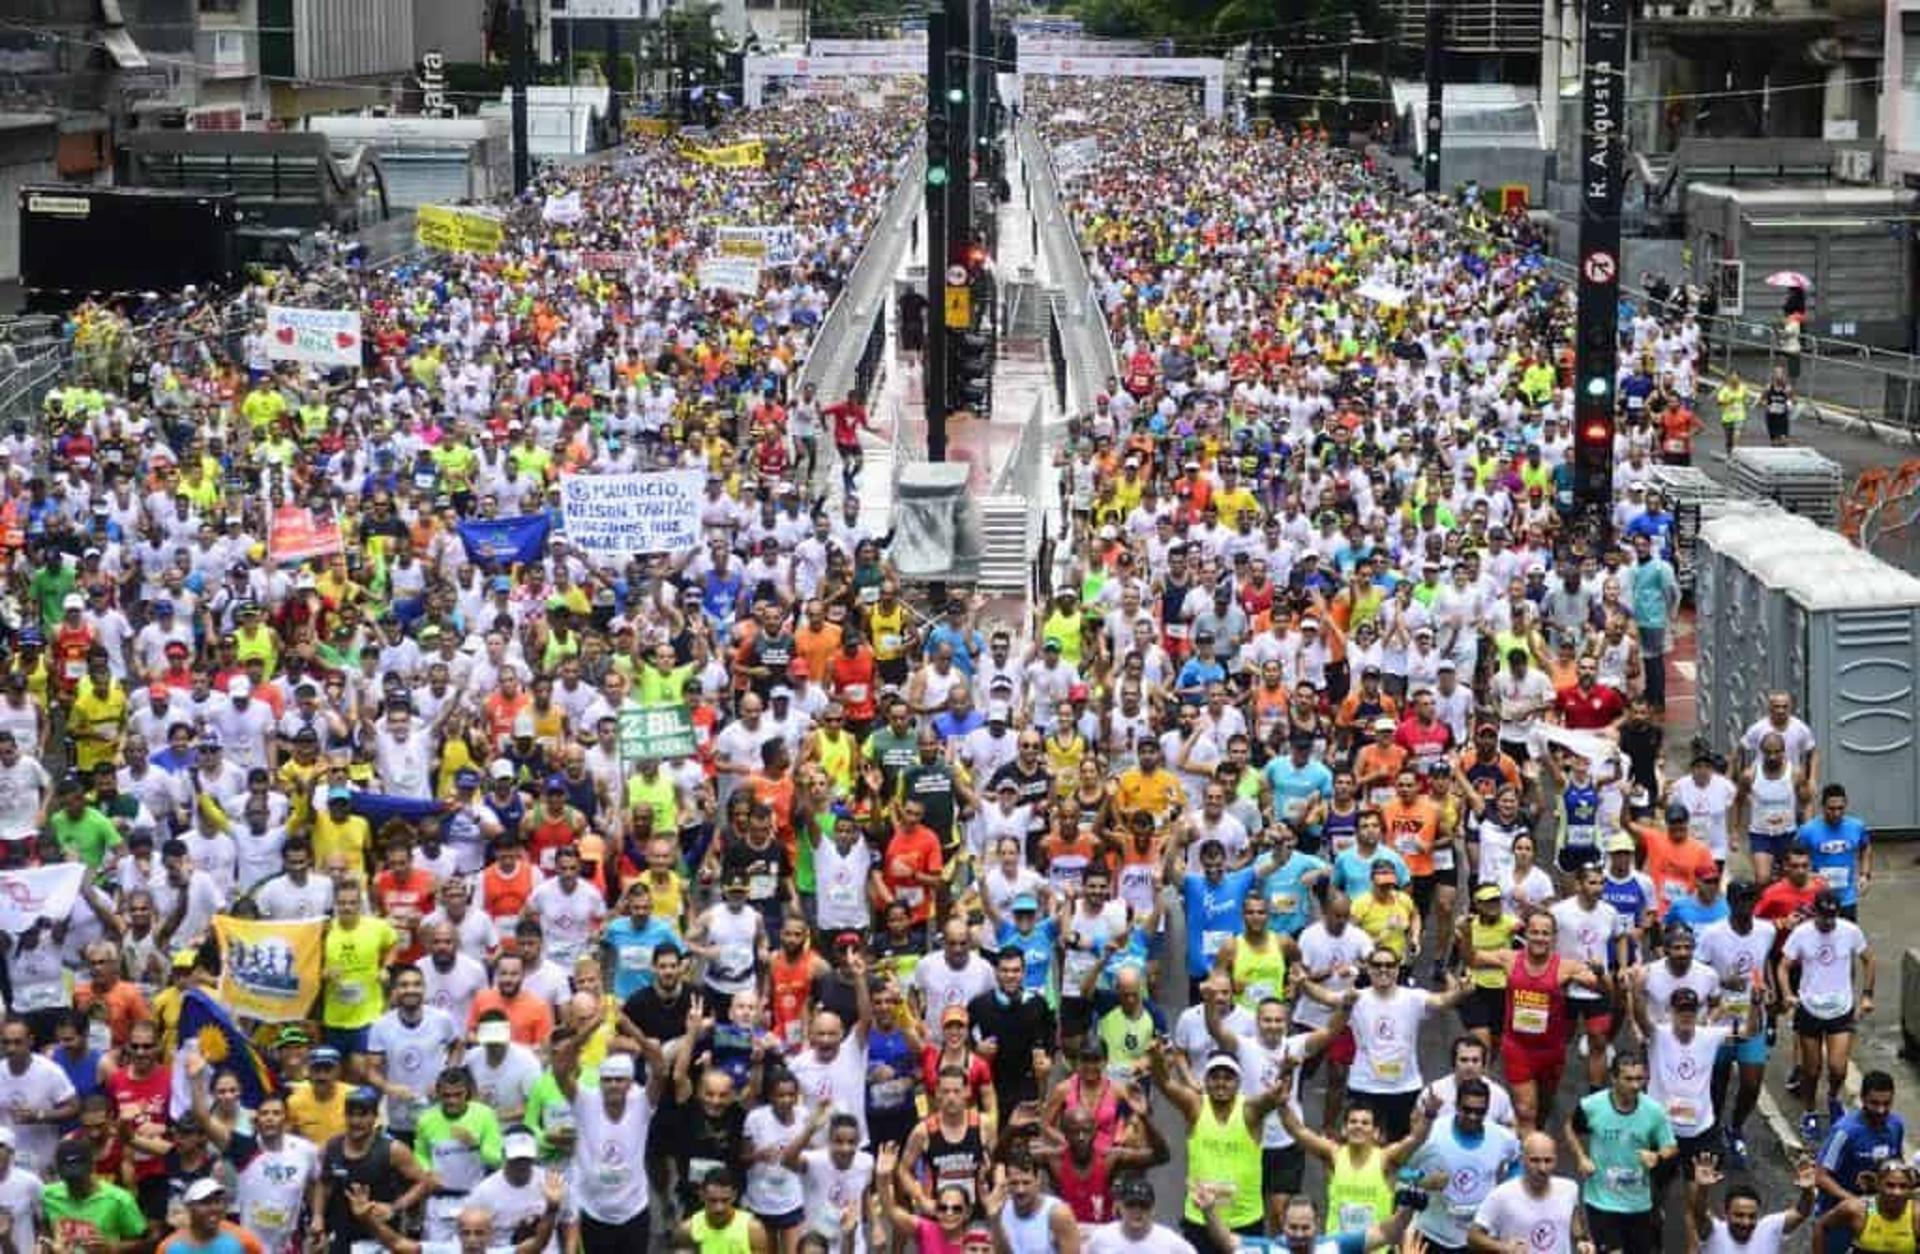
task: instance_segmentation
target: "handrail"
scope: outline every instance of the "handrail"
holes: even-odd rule
[[[1048,250],[1046,261],[1055,285],[1061,289],[1068,314],[1085,342],[1066,345],[1070,380],[1079,385],[1070,388],[1069,407],[1090,408],[1093,396],[1111,379],[1121,374],[1119,362],[1105,318],[1103,305],[1088,268],[1077,226],[1061,199],[1059,178],[1049,150],[1031,121],[1023,120],[1018,131],[1027,187],[1033,191],[1032,212]]]

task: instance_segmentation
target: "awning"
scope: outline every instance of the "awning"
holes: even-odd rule
[[[145,69],[150,67],[149,60],[123,27],[110,27],[102,31],[101,40],[117,66],[124,69]]]

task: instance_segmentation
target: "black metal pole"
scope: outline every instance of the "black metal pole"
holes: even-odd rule
[[[969,50],[971,46],[971,0],[951,0],[947,14],[946,43],[949,53],[946,85],[949,95],[947,104],[952,146],[952,168],[948,182],[948,214],[947,243],[941,254],[943,265],[952,264],[962,257],[974,234],[972,222],[972,171],[975,148]],[[952,103],[950,95],[956,88],[962,94],[959,104]]]
[[[1588,516],[1591,533],[1602,552],[1610,544],[1616,377],[1618,362],[1618,317],[1627,37],[1627,0],[1587,0],[1584,46],[1580,184],[1581,206],[1578,249],[1580,261],[1577,298],[1575,499]]]
[[[1426,114],[1424,188],[1429,194],[1441,191],[1441,168],[1440,164],[1443,127],[1444,32],[1447,6],[1439,0],[1429,0],[1427,9],[1426,48],[1427,107]]]
[[[623,138],[623,132],[621,112],[621,94],[619,84],[619,65],[621,54],[621,39],[620,22],[609,19],[606,23],[606,56],[607,76],[610,89],[608,116],[609,129],[617,146]]]
[[[531,70],[530,64],[529,33],[523,0],[512,0],[509,12],[509,69],[511,92],[511,125],[513,149],[513,176],[516,195],[523,193],[531,182],[532,165],[529,145],[528,86]]]
[[[945,325],[948,186],[955,178],[947,92],[947,15],[943,4],[936,2],[927,13],[927,174],[925,186],[926,330],[923,375],[923,407],[927,430],[928,460],[938,462],[946,460],[946,416],[949,410],[949,339]]]

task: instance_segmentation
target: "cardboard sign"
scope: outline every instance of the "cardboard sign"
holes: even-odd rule
[[[621,708],[618,717],[618,744],[622,762],[630,764],[645,758],[665,760],[691,756],[697,749],[697,735],[687,705],[674,705]]]
[[[319,522],[307,508],[295,506],[279,506],[274,509],[269,539],[269,552],[273,561],[280,564],[300,563],[315,557],[331,556],[342,552],[345,547],[337,521]]]
[[[269,360],[298,362],[317,365],[355,367],[361,364],[361,314],[356,310],[307,309],[269,304],[266,313],[267,354]]]
[[[729,291],[748,296],[758,295],[760,285],[761,267],[759,260],[749,257],[720,256],[703,259],[698,267],[698,282],[703,290]]]
[[[561,478],[561,500],[565,534],[571,546],[596,560],[618,561],[635,554],[682,553],[700,546],[700,509],[705,475],[697,470],[611,475],[566,475]]]

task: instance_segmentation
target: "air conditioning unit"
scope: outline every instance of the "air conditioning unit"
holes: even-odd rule
[[[1874,178],[1874,152],[1870,149],[1844,149],[1836,152],[1833,169],[1835,178],[1843,182],[1858,184],[1872,183]]]

